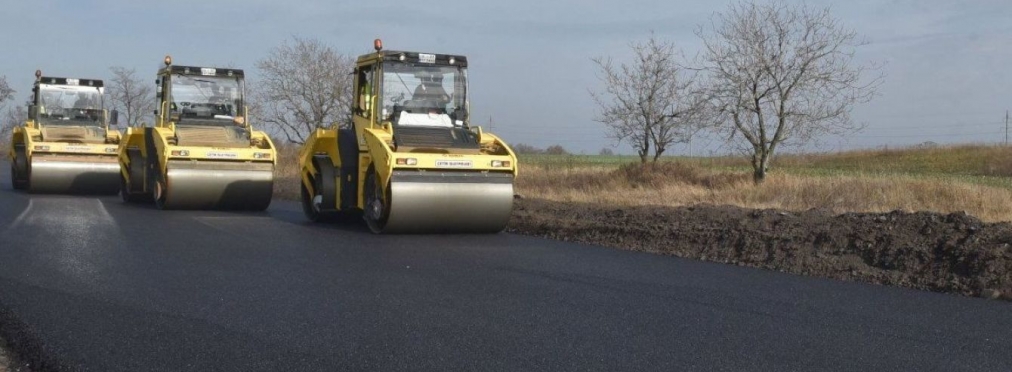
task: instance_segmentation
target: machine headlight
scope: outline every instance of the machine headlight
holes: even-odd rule
[[[254,158],[257,159],[270,159],[271,157],[271,153],[267,153],[255,152],[254,154]]]
[[[107,147],[106,149],[105,147],[105,152],[108,153],[116,153],[118,149],[115,147]]]
[[[399,165],[404,165],[413,166],[417,165],[417,159],[415,158],[397,158],[396,160],[396,164]]]
[[[169,153],[173,156],[189,156],[189,151],[187,150],[174,150]]]
[[[510,161],[496,160],[492,160],[491,163],[491,167],[495,168],[502,167],[510,167],[511,163]]]
[[[49,146],[45,145],[38,145],[34,146],[34,148],[35,151],[47,151],[51,148]]]

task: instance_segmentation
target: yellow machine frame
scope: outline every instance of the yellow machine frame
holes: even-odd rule
[[[87,142],[71,138],[47,139],[45,127],[37,118],[43,108],[41,101],[41,84],[72,86],[101,89],[103,84],[102,80],[50,77],[42,76],[42,71],[36,71],[32,102],[29,106],[27,119],[23,126],[13,127],[10,150],[12,184],[15,189],[25,189],[31,192],[84,193],[115,193],[118,189],[115,177],[119,169],[115,161],[117,145],[122,138],[117,130],[109,130],[110,120],[112,125],[116,125],[117,113],[113,111],[111,117],[108,110],[102,109],[101,128],[105,140],[101,143]]]
[[[356,98],[352,129],[317,129],[309,136],[299,154],[304,210],[311,220],[328,220],[338,215],[365,211],[364,216],[373,232],[433,232],[452,231],[475,232],[497,232],[504,228],[512,207],[512,185],[517,173],[517,159],[511,148],[500,138],[477,127],[470,127],[465,119],[462,129],[478,143],[472,148],[401,146],[395,141],[399,128],[393,122],[379,120],[382,108],[376,103],[382,84],[385,64],[418,62],[421,53],[392,51],[383,51],[377,39],[377,52],[358,57],[355,73]],[[447,63],[466,68],[466,57],[430,53],[437,63]],[[399,194],[395,185],[412,188]],[[437,212],[454,208],[441,216]]]
[[[247,121],[246,108],[242,107],[241,116],[234,117],[234,125],[243,129],[249,137],[249,143],[230,146],[211,144],[179,145],[179,133],[180,117],[172,108],[171,78],[176,74],[243,77],[243,70],[171,65],[171,57],[165,57],[165,67],[158,71],[158,88],[159,106],[154,127],[128,128],[118,150],[121,167],[121,194],[126,202],[154,200],[158,207],[164,209],[232,209],[263,210],[270,204],[273,190],[273,173],[277,156],[274,144],[264,132],[253,129]]]

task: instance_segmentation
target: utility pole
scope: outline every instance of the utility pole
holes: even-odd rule
[[[1008,146],[1009,124],[1009,112],[1007,109],[1006,113],[1005,122],[1005,146]]]
[[[489,123],[489,132],[494,132],[493,127],[493,120],[491,115],[490,114]]]

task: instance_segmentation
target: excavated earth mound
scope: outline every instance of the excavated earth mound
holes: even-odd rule
[[[689,207],[671,207],[651,206],[622,208],[588,204],[563,203],[533,199],[517,199],[507,232],[725,263],[750,266],[799,274],[985,297],[1012,300],[1012,223],[985,223],[964,213],[943,214],[926,212],[850,213],[837,215],[825,210],[797,212],[746,209],[733,206],[700,205]]]

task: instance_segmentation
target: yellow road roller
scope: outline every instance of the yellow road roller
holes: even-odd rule
[[[272,198],[276,148],[265,132],[254,130],[248,120],[243,69],[172,65],[171,56],[164,59],[165,66],[158,71],[156,94],[159,103],[153,127],[128,128],[118,149],[120,168],[121,195],[125,202],[153,201],[159,209],[207,209],[262,210],[267,208]]]
[[[88,193],[115,194],[119,188],[119,165],[116,159],[117,145],[120,141],[120,132],[109,129],[111,115],[105,110],[103,80],[54,77],[42,76],[42,71],[36,71],[32,99],[29,105],[28,118],[24,125],[13,128],[10,151],[12,183],[14,188],[26,190],[32,193]],[[114,126],[117,116],[114,110],[111,117]]]
[[[501,139],[470,124],[468,110],[467,57],[458,55],[383,50],[381,41],[376,39],[374,47],[376,51],[359,57],[354,70],[354,100],[351,126],[347,128],[316,129],[307,139],[300,152],[302,207],[307,217],[314,221],[327,221],[360,214],[374,233],[494,233],[504,229],[512,212],[514,180],[517,174],[517,159],[511,148]]]

